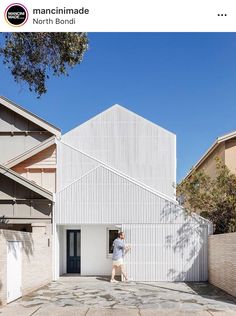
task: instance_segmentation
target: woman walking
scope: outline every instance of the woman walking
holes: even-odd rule
[[[112,265],[112,273],[110,282],[113,283],[119,283],[117,282],[119,281],[115,280],[116,270],[120,269],[125,281],[126,282],[132,281],[131,280],[131,279],[127,277],[127,274],[125,270],[123,256],[124,258],[125,253],[130,249],[130,246],[126,245],[125,246],[124,238],[125,240],[125,236],[123,232],[119,232],[118,235],[118,237],[114,240],[113,245]]]

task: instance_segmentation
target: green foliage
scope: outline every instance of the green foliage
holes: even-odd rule
[[[47,91],[46,82],[50,74],[58,76],[63,75],[68,75],[69,68],[72,68],[80,63],[88,47],[88,39],[86,33],[39,33],[24,33],[19,32],[15,33],[6,33],[3,47],[0,48],[0,54],[2,55],[4,64],[9,68],[16,82],[24,82],[28,84],[30,91],[34,91],[39,97]]]
[[[236,232],[236,176],[232,174],[222,161],[218,157],[216,160],[216,177],[213,179],[208,176],[204,171],[195,171],[187,178],[180,183],[177,187],[177,196],[183,200],[183,204],[185,208],[191,211],[199,213],[202,216],[211,220],[215,227],[215,233],[219,233]]]

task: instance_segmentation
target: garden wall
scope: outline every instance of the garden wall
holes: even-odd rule
[[[220,288],[226,292],[236,297],[236,233],[229,233],[223,234],[213,235],[209,236],[208,243],[208,262],[209,266],[208,268],[209,282],[214,285]]]
[[[7,302],[7,253],[8,241],[21,241],[22,243],[22,295],[25,295],[38,288],[48,283],[52,280],[52,257],[51,234],[51,225],[43,224],[42,223],[36,224],[32,224],[32,233],[10,230],[6,230],[0,229],[0,305],[5,305]]]

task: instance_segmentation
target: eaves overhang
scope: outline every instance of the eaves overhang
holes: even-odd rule
[[[0,165],[0,173],[18,183],[31,190],[49,200],[51,201],[55,200],[53,198],[53,193],[45,189],[33,182],[27,179],[10,169],[9,169],[2,165]]]
[[[46,130],[52,134],[58,137],[62,136],[61,135],[61,130],[55,126],[43,119],[29,111],[20,106],[6,98],[2,96],[0,96],[0,104],[12,111],[36,124],[37,125]]]

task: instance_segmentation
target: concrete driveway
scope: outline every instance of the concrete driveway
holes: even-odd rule
[[[236,315],[236,299],[215,287],[205,283],[169,283],[165,282],[145,283],[138,282],[111,284],[106,278],[90,277],[77,277],[65,276],[54,282],[10,304],[6,307],[0,309],[0,316],[45,316],[70,315],[85,316],[96,315],[100,316],[107,315],[133,316],[164,315],[200,315],[207,316]]]

